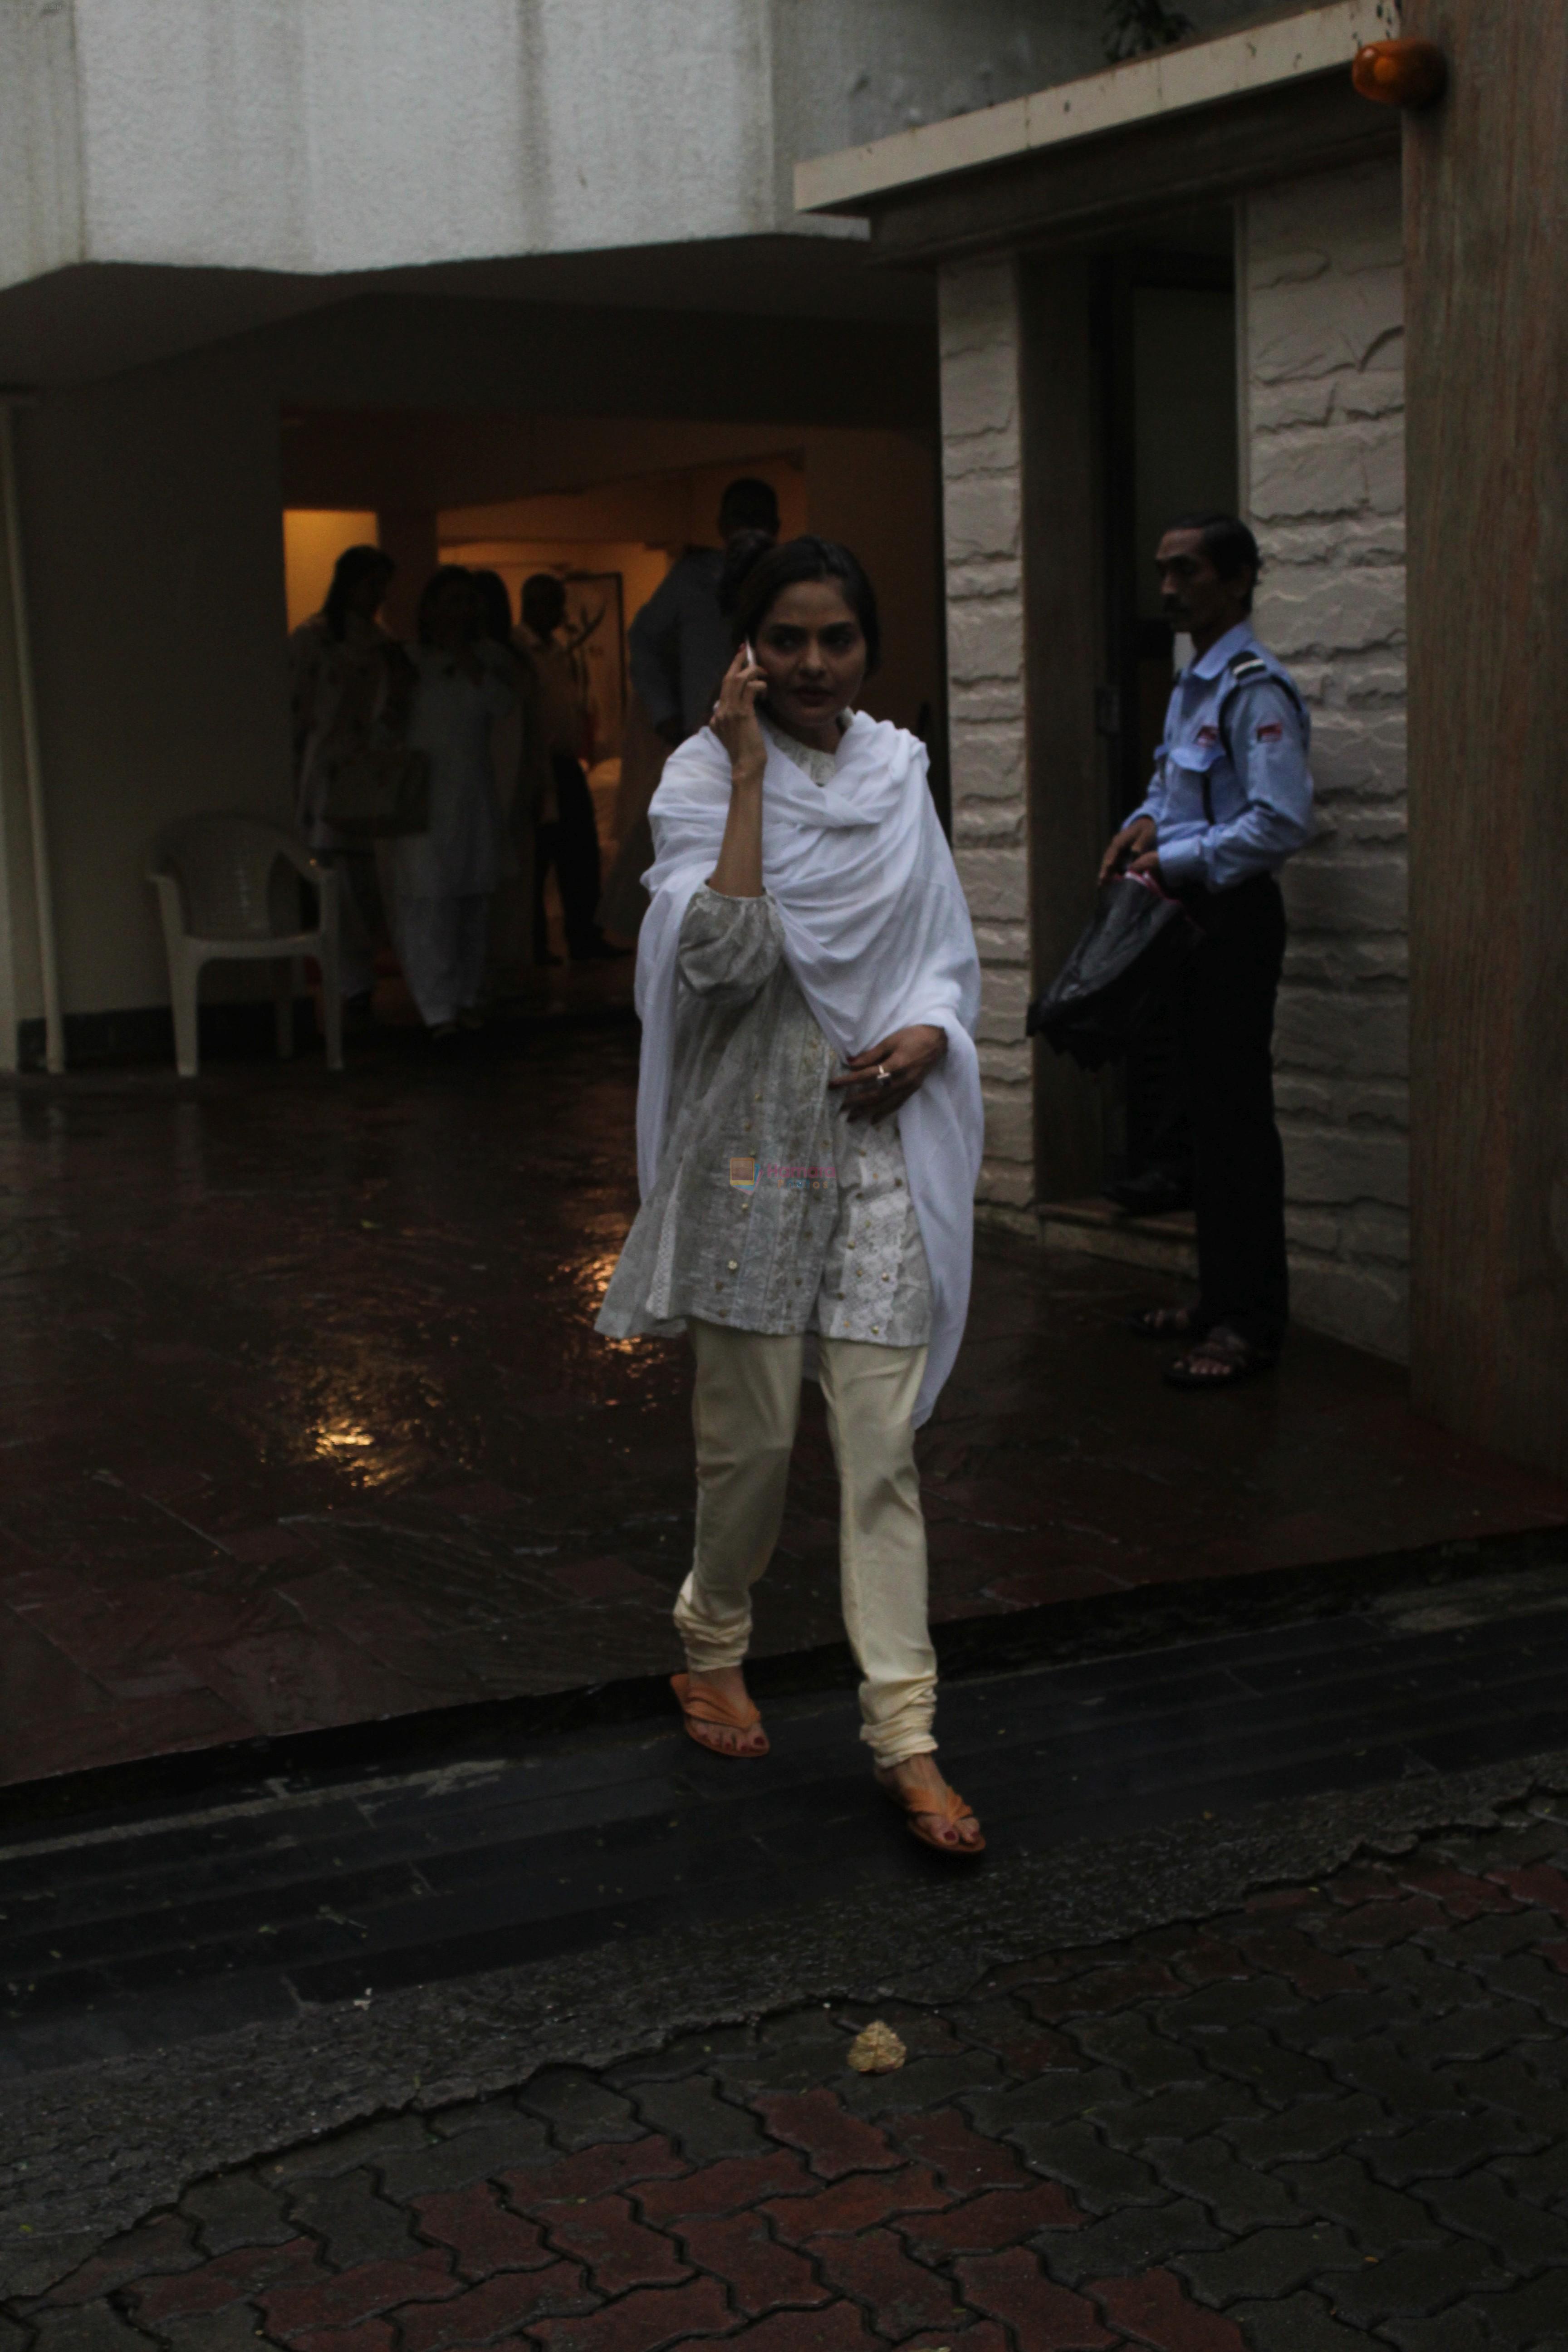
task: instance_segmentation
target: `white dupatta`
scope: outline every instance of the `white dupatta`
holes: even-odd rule
[[[928,1418],[957,1354],[967,1312],[973,1258],[973,1200],[983,1151],[983,1115],[974,1034],[980,1003],[980,969],[967,906],[930,795],[925,746],[903,730],[857,713],[843,737],[834,778],[819,787],[770,740],[763,784],[763,880],[782,918],[787,963],[830,1047],[847,1058],[910,1024],[940,1025],[948,1035],[948,1054],[898,1114],[909,1180],[931,1279],[932,1328],[927,1365],[914,1415],[917,1427]],[[730,812],[731,757],[706,727],[671,754],[649,810],[656,861],[642,878],[652,900],[639,935],[636,1005],[644,1025],[637,1117],[639,1181],[644,1199],[655,1186],[666,1131],[673,1052],[679,934],[691,896],[714,870]]]

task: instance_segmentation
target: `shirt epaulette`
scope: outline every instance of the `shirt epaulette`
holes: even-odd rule
[[[1233,681],[1238,684],[1253,682],[1272,675],[1269,665],[1259,656],[1243,649],[1227,665],[1227,670]]]

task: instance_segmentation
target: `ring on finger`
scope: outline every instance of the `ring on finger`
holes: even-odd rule
[[[875,1073],[876,1079],[879,1084],[885,1085],[891,1082],[891,1075],[885,1066],[879,1065]]]

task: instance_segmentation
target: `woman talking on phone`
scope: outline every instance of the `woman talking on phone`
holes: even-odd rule
[[[875,595],[852,553],[805,537],[775,549],[748,577],[735,620],[740,649],[723,678],[710,724],[671,754],[650,809],[655,851],[637,972],[643,1039],[637,1135],[642,1205],[608,1287],[597,1325],[608,1336],[689,1331],[694,1353],[698,1503],[694,1560],[674,1612],[689,1665],[672,1683],[691,1738],[722,1757],[757,1759],[769,1746],[742,1671],[752,1629],[751,1591],[774,1550],[809,1349],[822,1384],[841,1488],[841,1580],[845,1626],[861,1674],[860,1709],[878,1781],[923,1843],[955,1858],[982,1851],[979,1824],[935,1764],[935,1663],[928,1629],[926,1547],[912,1442],[953,1363],[967,1308],[983,1118],[974,1044],[981,977],[967,908],[928,792],[926,751],[913,736],[854,707],[880,647]]]

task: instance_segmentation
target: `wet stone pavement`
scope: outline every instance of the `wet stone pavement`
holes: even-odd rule
[[[153,1070],[21,1083],[0,1097],[0,1783],[21,1784],[98,1766],[667,1672],[678,1664],[668,1613],[690,1548],[691,1477],[685,1354],[679,1343],[605,1344],[591,1330],[595,1306],[633,1209],[635,1031],[614,1014],[595,1023],[520,1024],[439,1067],[409,1039],[362,1049],[341,1082],[313,1065],[216,1064],[195,1088]],[[937,1621],[951,1625],[1063,1603],[1090,1608],[1143,1591],[1431,1548],[1568,1522],[1568,1493],[1413,1418],[1398,1369],[1300,1334],[1278,1378],[1221,1401],[1173,1395],[1119,1322],[1162,1285],[1100,1262],[983,1238],[964,1354],[921,1446]],[[794,1654],[837,1640],[835,1486],[816,1393],[808,1391],[788,1523],[759,1604],[758,1651]]]
[[[1563,2352],[1568,2315],[1568,1803],[1539,1791],[1485,1831],[1451,1832],[1167,1927],[978,1971],[963,1990],[926,2000],[813,2003],[678,2036],[645,2055],[602,2067],[550,2065],[496,2095],[426,2113],[395,2112],[206,2179],[57,2278],[0,2304],[5,2352],[437,2352],[505,2344],[553,2352],[656,2352],[737,2340],[750,2352]],[[862,2078],[847,2064],[850,2039],[877,2014],[908,2047],[900,2070]]]

